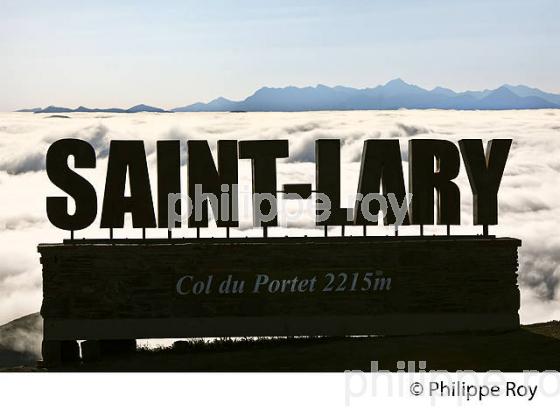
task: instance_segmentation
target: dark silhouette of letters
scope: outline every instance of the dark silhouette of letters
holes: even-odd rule
[[[188,177],[188,192],[193,208],[188,223],[190,227],[208,227],[208,202],[210,202],[215,220],[218,227],[236,227],[239,223],[238,219],[237,188],[238,181],[237,140],[220,140],[217,144],[218,168],[216,167],[207,141],[187,141],[188,155],[187,163]],[[199,188],[199,194],[205,194],[205,200],[197,201],[196,190],[197,184]],[[227,186],[227,190],[222,191],[222,185]],[[228,204],[222,204],[225,199]],[[211,194],[215,198],[209,198]]]
[[[341,208],[341,179],[340,172],[341,168],[340,159],[340,140],[336,139],[318,139],[315,144],[316,166],[316,191],[327,196],[330,200],[331,204],[331,211],[329,216],[323,220],[317,220],[316,225],[347,225],[352,224],[348,217],[348,208]],[[317,211],[318,217],[321,211]]]
[[[86,228],[94,222],[97,212],[97,197],[94,187],[84,178],[73,171],[68,166],[68,156],[74,156],[74,168],[96,168],[96,156],[94,148],[87,142],[79,139],[63,139],[55,142],[49,147],[46,157],[46,166],[47,174],[52,183],[72,197],[75,202],[75,211],[73,215],[68,214],[68,197],[47,197],[46,204],[48,220],[55,226],[64,230],[78,230]]]
[[[252,181],[254,194],[265,194],[270,199],[261,201],[253,194],[253,218],[254,226],[277,226],[278,222],[278,218],[276,214],[277,206],[277,183],[276,158],[286,158],[289,154],[289,149],[288,140],[262,140],[258,141],[241,141],[239,144],[239,159],[252,159]],[[275,213],[274,217],[263,220],[262,216],[268,216],[271,211]],[[260,213],[255,211],[260,204]]]
[[[158,227],[170,229],[174,227],[177,228],[181,227],[181,221],[175,221],[174,226],[168,226],[168,194],[181,194],[180,168],[181,164],[180,159],[180,140],[171,140],[169,141],[157,141],[157,160],[158,216]],[[175,213],[181,216],[181,200],[175,201]]]
[[[364,141],[356,202],[353,209],[341,207],[341,143],[339,139],[320,139],[315,141],[316,175],[315,191],[310,183],[286,183],[278,192],[276,159],[289,157],[289,140],[253,140],[247,141],[221,140],[217,142],[217,162],[206,140],[187,141],[189,227],[203,228],[209,225],[209,202],[217,227],[239,227],[238,159],[250,159],[252,168],[253,226],[265,228],[278,225],[277,193],[282,191],[285,199],[306,199],[316,192],[316,225],[324,227],[327,235],[327,225],[341,225],[344,237],[344,225],[362,225],[366,234],[366,225],[378,225],[380,211],[385,214],[383,224],[388,225],[397,224],[434,225],[434,204],[439,225],[452,225],[461,224],[460,191],[454,180],[458,175],[462,155],[473,195],[473,223],[484,226],[485,235],[489,226],[498,224],[498,191],[512,143],[512,139],[495,139],[490,141],[485,152],[481,138],[459,140],[459,148],[451,141],[436,139],[412,139],[408,141],[409,191],[412,195],[410,206],[404,203],[407,199],[399,140],[393,139],[373,139]],[[100,228],[123,228],[126,213],[131,213],[134,228],[180,228],[182,222],[176,218],[182,213],[181,182],[181,144],[179,140],[157,141],[157,198],[158,210],[156,223],[144,142],[140,140],[113,140],[110,145]],[[95,221],[97,210],[97,197],[94,187],[68,165],[68,157],[74,157],[74,168],[96,168],[96,152],[88,142],[77,139],[61,139],[51,145],[45,158],[48,178],[68,196],[47,196],[47,215],[53,226],[70,231],[85,229]],[[72,216],[68,210],[69,196],[75,201],[76,209]],[[128,176],[131,196],[124,196]],[[175,208],[169,209],[170,197]]]
[[[384,197],[389,205],[388,194],[392,192],[400,205],[405,199],[405,189],[399,140],[366,140],[364,144],[362,155],[358,191],[358,197],[355,207],[355,223],[359,225],[377,225],[378,221],[371,221],[364,217],[362,209],[362,198],[368,194],[373,193],[379,193],[381,186]],[[384,225],[394,224],[396,220],[392,207],[388,205],[388,211],[384,218]],[[369,202],[369,211],[371,215],[376,215],[380,211],[379,201],[374,200]],[[402,224],[409,224],[408,217],[406,217]]]
[[[137,140],[131,141],[113,140],[110,144],[110,148],[101,221],[101,228],[122,228],[124,224],[124,217],[126,212],[130,212],[132,216],[133,228],[147,228],[156,227],[156,223],[153,206],[144,142]],[[130,197],[124,197],[127,172],[129,176]]]
[[[473,194],[473,223],[476,225],[496,225],[498,222],[498,202],[497,195],[512,141],[511,139],[494,139],[488,142],[485,156],[482,140],[478,139],[465,139],[459,141],[459,145]]]
[[[458,187],[452,180],[458,176],[460,164],[460,156],[456,145],[450,141],[431,139],[411,139],[409,143],[409,188],[412,194],[410,214],[411,222],[416,225],[429,225],[434,223],[434,187],[437,191],[437,225],[460,225],[460,192]],[[435,172],[434,169],[434,158],[435,160]]]

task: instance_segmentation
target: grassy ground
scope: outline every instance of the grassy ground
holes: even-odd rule
[[[63,371],[241,371],[303,371],[314,372],[354,370],[370,371],[372,361],[378,361],[380,370],[397,370],[397,361],[426,362],[426,370],[466,370],[485,371],[560,370],[560,321],[524,326],[519,330],[492,334],[488,333],[391,337],[311,338],[242,339],[238,340],[218,339],[210,343],[199,341],[183,341],[175,343],[173,347],[154,349],[138,349],[136,353],[125,357],[107,358],[100,362],[67,366],[56,369]]]

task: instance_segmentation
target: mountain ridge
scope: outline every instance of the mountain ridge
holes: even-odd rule
[[[560,94],[549,93],[529,86],[505,84],[495,89],[487,89],[479,91],[471,90],[459,92],[438,85],[430,90],[406,82],[399,77],[381,85],[361,89],[338,85],[332,87],[321,84],[303,87],[288,86],[284,87],[261,87],[243,100],[235,101],[220,96],[206,103],[200,102],[174,108],[168,111],[157,107],[140,104],[127,109],[117,108],[89,108],[82,106],[73,109],[51,105],[45,108],[37,108],[18,110],[18,112],[31,112],[39,114],[93,112],[124,113],[153,112],[157,113],[180,112],[225,112],[230,111],[241,112],[245,111],[256,112],[276,111],[285,112],[339,110],[375,110],[420,109],[481,110],[536,109],[560,109]]]
[[[83,112],[88,113],[92,112],[109,113],[128,113],[151,112],[161,113],[170,112],[160,108],[151,106],[144,104],[139,104],[127,109],[117,108],[89,108],[81,105],[74,109],[64,107],[60,107],[52,105],[44,108],[20,109],[15,112],[32,112],[36,114],[68,113],[79,113]]]
[[[438,86],[430,90],[408,83],[398,77],[382,85],[360,89],[342,86],[331,87],[320,84],[315,86],[297,87],[292,86],[282,87],[262,87],[243,100],[235,101],[220,97],[206,103],[200,102],[172,109],[173,112],[257,111],[310,111],[333,110],[387,110],[404,108],[413,109],[495,110],[560,108],[560,94],[549,93],[523,85],[514,86],[506,84],[492,90],[456,92],[448,88]]]

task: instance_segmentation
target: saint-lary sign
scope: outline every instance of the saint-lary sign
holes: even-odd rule
[[[96,151],[87,141],[64,139],[51,144],[46,161],[48,177],[66,195],[47,197],[47,215],[57,228],[73,231],[88,228],[100,214],[100,228],[123,228],[125,215],[131,214],[134,228],[168,228],[167,239],[74,239],[60,243],[39,245],[43,270],[44,357],[59,358],[62,347],[79,340],[252,336],[410,334],[416,333],[508,329],[518,327],[517,249],[521,241],[488,235],[487,226],[498,223],[498,192],[512,140],[492,139],[485,148],[480,139],[461,139],[458,144],[446,140],[410,139],[408,146],[408,188],[404,181],[401,149],[398,140],[367,140],[364,144],[355,206],[350,211],[342,206],[340,140],[317,140],[315,144],[316,176],[314,187],[304,180],[277,186],[277,159],[289,157],[288,140],[217,141],[215,160],[207,141],[188,141],[185,149],[178,140],[156,142],[157,181],[150,181],[143,141],[111,141],[101,209],[98,213],[96,188],[79,173],[82,168],[96,168]],[[328,225],[429,224],[460,225],[460,191],[455,182],[462,161],[468,174],[473,202],[473,223],[485,226],[484,235],[459,236],[403,236],[366,236],[326,236]],[[326,227],[324,237],[267,237],[266,228],[277,225],[276,203],[278,192],[294,199],[316,197],[316,224]],[[238,165],[241,160],[252,161],[253,226],[263,227],[263,237],[229,237],[229,229],[238,225]],[[217,226],[228,228],[226,238],[172,238],[171,230],[182,226],[207,228],[211,211]],[[181,181],[180,170],[186,159],[187,182]],[[69,200],[74,200],[75,210],[70,213]],[[185,192],[190,201],[178,200]],[[369,218],[381,212],[383,218]],[[384,200],[392,206],[383,209]]]
[[[254,226],[276,226],[279,220],[276,214],[277,184],[276,160],[290,156],[288,140],[257,140],[245,141],[223,140],[217,142],[217,165],[213,158],[209,144],[203,140],[187,141],[186,152],[182,152],[180,141],[157,141],[157,198],[154,202],[143,141],[111,141],[100,221],[100,228],[123,228],[126,213],[131,213],[133,226],[137,228],[176,228],[181,226],[182,214],[188,212],[188,227],[208,227],[208,202],[218,227],[238,227],[238,160],[251,160],[252,170]],[[453,181],[458,175],[462,158],[469,180],[473,198],[473,221],[475,225],[495,225],[498,221],[498,191],[511,144],[511,139],[496,139],[489,141],[485,150],[481,139],[460,139],[458,146],[447,140],[425,139],[410,139],[408,149],[410,204],[407,204],[399,140],[368,140],[364,143],[356,202],[353,212],[341,207],[340,140],[322,139],[315,142],[317,211],[317,225],[370,225],[379,223],[378,219],[367,216],[380,214],[380,201],[372,201],[372,195],[377,194],[391,203],[384,216],[384,224],[403,224],[426,225],[434,224],[434,203],[437,203],[437,225],[460,225],[460,190]],[[75,169],[96,167],[96,152],[88,142],[76,139],[63,139],[52,144],[47,154],[46,166],[50,181],[69,195],[47,197],[47,216],[57,228],[73,231],[88,228],[97,218],[97,194],[94,186],[69,166],[69,157],[73,157]],[[297,182],[292,184],[285,184],[280,192],[306,199],[312,195],[312,184]],[[184,187],[180,175],[182,157],[186,153],[188,170],[187,187],[188,209],[182,209],[180,200]],[[68,196],[72,197],[75,202],[75,212],[69,213]],[[130,186],[130,196],[124,196],[127,178]],[[399,219],[394,210],[403,210]],[[157,217],[153,207],[157,201]]]

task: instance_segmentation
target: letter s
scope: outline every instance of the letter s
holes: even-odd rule
[[[68,157],[73,155],[75,168],[96,168],[96,157],[95,150],[88,142],[77,139],[62,139],[55,142],[49,147],[46,157],[46,166],[47,174],[52,183],[72,197],[76,205],[74,215],[68,215],[68,197],[47,197],[46,206],[48,218],[53,225],[63,230],[78,230],[86,228],[95,220],[97,212],[97,196],[94,188],[87,180],[70,169],[68,165]]]

